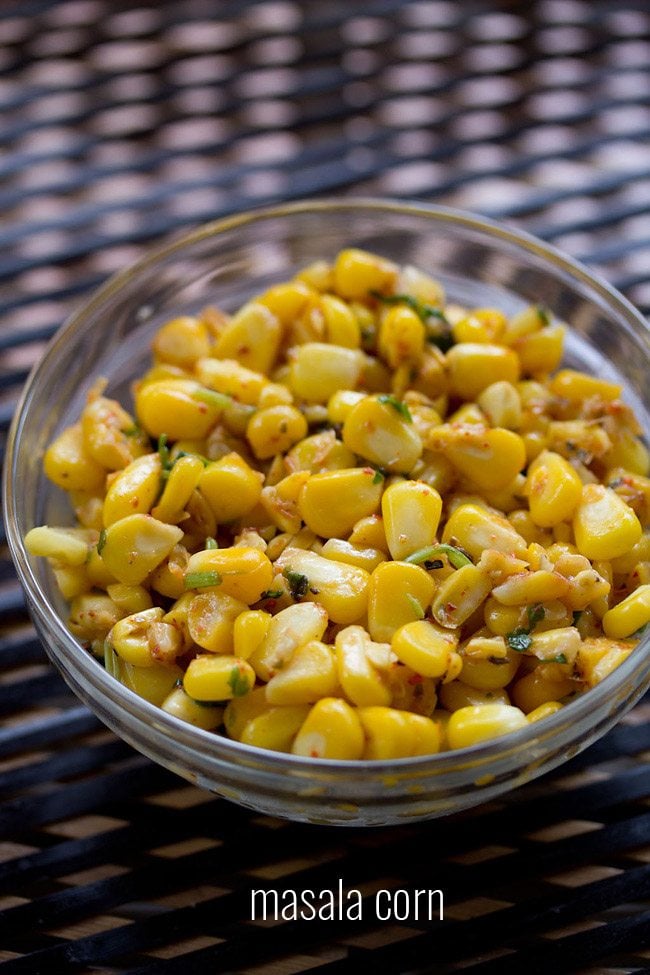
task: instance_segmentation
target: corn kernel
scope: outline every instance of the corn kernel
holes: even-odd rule
[[[364,751],[365,741],[364,731],[357,713],[351,706],[341,699],[329,697],[322,699],[314,704],[297,734],[291,750],[293,754],[306,757],[332,759],[355,760],[360,759]]]
[[[86,449],[81,424],[79,423],[65,429],[52,443],[45,452],[43,464],[46,476],[55,484],[67,490],[85,490],[91,492],[100,490],[105,485],[106,469],[95,461]]]
[[[207,389],[192,379],[169,379],[140,386],[136,394],[136,410],[139,421],[148,434],[154,438],[166,434],[171,441],[186,438],[202,438],[206,436],[221,415],[227,403],[226,399]]]
[[[428,448],[442,452],[461,473],[481,489],[488,491],[501,489],[510,484],[526,463],[526,453],[523,440],[517,433],[501,428],[492,428],[486,429],[476,424],[458,426],[442,425],[433,429],[426,443]]]
[[[379,467],[394,473],[408,473],[422,453],[422,442],[412,423],[406,418],[399,402],[388,396],[380,395],[366,397],[352,408],[345,419],[343,429],[343,442],[352,451]]]
[[[251,666],[245,661],[231,655],[220,655],[206,654],[197,656],[190,661],[183,680],[183,687],[188,696],[197,701],[224,701],[243,696],[251,690],[255,681],[255,674]]]
[[[268,590],[272,582],[274,573],[271,563],[267,556],[256,547],[238,546],[206,550],[192,554],[186,567],[185,582],[187,588],[198,588],[218,586],[220,591],[242,602],[250,604],[258,601],[264,591]],[[211,575],[216,581],[210,581]]]
[[[557,372],[550,382],[550,389],[555,395],[576,403],[582,403],[587,399],[596,396],[605,401],[610,402],[619,398],[622,392],[621,386],[587,374],[570,369],[565,369]]]
[[[507,691],[502,689],[488,691],[480,690],[464,684],[459,680],[453,680],[452,682],[444,684],[440,687],[440,704],[449,712],[454,712],[462,708],[496,703],[509,705],[510,701]]]
[[[339,251],[334,266],[334,286],[337,293],[344,298],[366,300],[372,291],[378,291],[385,294],[391,291],[397,277],[397,269],[393,263],[378,256],[359,249],[351,248]]]
[[[307,705],[295,706],[271,707],[250,719],[244,726],[239,740],[245,744],[281,752],[290,752],[295,738],[298,732],[308,716],[310,709]]]
[[[442,537],[443,542],[459,546],[469,553],[472,558],[479,559],[484,550],[491,549],[513,555],[517,558],[525,557],[527,548],[525,540],[521,536],[505,518],[495,512],[488,511],[475,504],[461,504],[448,518]]]
[[[650,584],[640,586],[614,607],[606,612],[602,620],[603,629],[607,637],[619,640],[629,637],[650,622]]]
[[[382,320],[379,332],[379,353],[391,368],[395,369],[403,363],[418,362],[424,350],[425,334],[425,326],[419,315],[409,307],[399,305],[389,309]]]
[[[267,634],[260,644],[252,653],[249,659],[259,678],[263,681],[268,682],[287,665],[297,648],[311,641],[319,641],[324,634],[328,621],[327,614],[323,607],[314,603],[298,603],[282,610],[272,617]]]
[[[39,526],[30,530],[24,538],[25,546],[30,554],[50,558],[69,567],[78,567],[86,564],[89,553],[89,541],[76,533],[74,529],[57,528],[45,526]]]
[[[452,655],[458,645],[456,636],[432,623],[425,620],[417,620],[402,626],[393,634],[391,642],[392,650],[400,661],[422,676],[443,679],[450,669]]]
[[[242,659],[248,659],[258,650],[268,633],[272,617],[269,613],[259,610],[249,610],[241,613],[235,620],[233,631],[233,645],[234,655]]]
[[[517,389],[513,383],[505,381],[498,381],[485,388],[478,396],[478,404],[487,417],[491,426],[517,430],[522,425],[522,412],[521,399]]]
[[[212,705],[193,700],[186,692],[182,686],[171,691],[161,704],[162,710],[169,714],[194,726],[207,731],[215,730],[222,722],[224,713],[223,709]]]
[[[511,693],[513,701],[525,714],[529,714],[550,701],[559,701],[576,690],[576,683],[567,677],[552,679],[544,672],[546,667],[537,667],[536,669],[518,679],[511,688]]]
[[[600,485],[588,484],[583,487],[581,500],[573,517],[573,528],[577,547],[580,553],[589,559],[608,560],[622,555],[638,541],[642,534],[642,529],[638,519],[633,510],[613,491]]]
[[[517,382],[519,378],[519,361],[515,352],[503,346],[484,343],[464,343],[454,346],[447,352],[446,359],[449,371],[451,392],[467,401],[475,400],[484,389],[498,381]]]
[[[201,472],[198,482],[198,489],[205,498],[212,509],[219,523],[227,523],[243,516],[253,509],[257,503],[261,494],[263,479],[260,473],[254,470],[234,451],[211,463]]]
[[[331,345],[353,349],[358,349],[361,344],[361,332],[358,320],[350,306],[339,298],[330,294],[323,294],[320,300],[320,308],[324,318],[327,340]]]
[[[205,323],[199,319],[191,316],[183,316],[169,321],[159,329],[153,342],[153,351],[157,359],[161,360],[183,368],[191,368],[196,361],[202,357],[209,355],[210,347],[210,335]]]
[[[360,626],[348,626],[337,634],[335,642],[336,662],[338,679],[345,695],[351,702],[359,706],[388,705],[391,699],[390,691],[381,674],[372,664],[367,654],[369,639],[367,632]]]
[[[447,736],[451,749],[457,749],[467,747],[487,741],[518,730],[527,726],[527,721],[523,712],[518,708],[498,703],[473,706],[459,709],[452,714],[447,729]]]
[[[560,702],[554,701],[550,701],[545,703],[526,715],[528,723],[535,723],[548,717],[556,713],[561,710],[563,706]]]
[[[432,613],[435,620],[445,628],[458,628],[479,608],[490,592],[493,584],[487,572],[481,567],[474,565],[464,565],[443,581],[432,602]]]
[[[282,334],[282,327],[276,315],[263,304],[252,302],[243,306],[231,319],[218,337],[213,354],[220,359],[234,359],[246,368],[265,375],[271,372],[279,350]]]
[[[113,523],[106,530],[104,543],[101,553],[102,560],[109,572],[120,582],[131,585],[139,585],[170,553],[183,536],[183,532],[175,526],[165,524],[145,514],[132,514]]]
[[[307,421],[301,412],[293,406],[285,405],[280,405],[265,408],[256,412],[248,423],[246,435],[255,456],[260,459],[267,459],[279,453],[284,453],[298,441],[306,436],[308,428]]]
[[[429,546],[434,542],[442,510],[442,500],[437,491],[420,481],[404,481],[390,485],[384,493],[381,502],[383,522],[390,553],[394,560],[402,560],[418,550]]]
[[[298,509],[303,520],[312,531],[324,538],[339,538],[350,533],[357,521],[378,511],[383,488],[383,479],[370,468],[361,468],[353,467],[314,475],[304,485],[298,498]]]
[[[305,598],[321,604],[333,622],[343,624],[351,624],[361,619],[367,610],[369,581],[371,577],[366,571],[351,565],[325,558],[313,552],[288,547],[275,562],[276,569],[281,570],[289,579],[303,577],[307,580]]]
[[[386,555],[383,551],[373,548],[364,548],[339,538],[330,538],[324,545],[320,553],[324,557],[363,569],[368,572],[372,572],[380,563],[386,560]]]
[[[556,369],[562,359],[564,350],[564,341],[566,330],[564,326],[557,324],[548,326],[537,332],[524,336],[513,343],[513,349],[518,356],[522,372],[529,375],[545,375]]]
[[[364,361],[362,354],[356,349],[316,342],[310,342],[298,347],[294,350],[289,379],[291,389],[298,398],[310,403],[326,403],[338,390],[355,388],[359,381]]]
[[[295,649],[287,664],[273,676],[266,686],[267,701],[272,705],[293,705],[312,704],[321,698],[335,695],[339,687],[334,648],[317,640],[312,640]]]

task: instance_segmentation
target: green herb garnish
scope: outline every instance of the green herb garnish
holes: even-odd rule
[[[535,307],[538,316],[543,326],[548,326],[551,322],[551,316],[549,311],[545,306],[541,304],[537,304]]]
[[[378,402],[384,405],[389,405],[401,415],[407,422],[412,423],[412,417],[409,409],[407,405],[392,394],[382,394],[378,396]]]
[[[222,409],[226,409],[232,402],[231,397],[206,387],[201,387],[192,394],[192,398],[202,403]]]
[[[372,480],[372,484],[378,484],[382,482],[386,479],[387,475],[386,471],[380,468],[374,468],[375,473]]]
[[[168,437],[166,433],[162,433],[158,439],[157,449],[163,471],[167,471],[171,468],[170,457],[170,453],[168,445]]]
[[[573,610],[572,619],[572,625],[576,627],[583,613],[583,611],[578,610],[574,611]]]
[[[425,619],[425,613],[419,601],[410,593],[405,594],[407,600],[412,608],[416,614],[417,619]]]
[[[435,545],[432,545],[416,551],[405,558],[404,561],[415,564],[426,564],[442,555],[446,556],[449,562],[454,568],[458,569],[464,566],[473,564],[472,560],[466,552],[458,547],[443,543]]]
[[[217,586],[221,584],[222,580],[219,572],[212,570],[202,571],[186,573],[184,580],[184,585],[187,590]]]
[[[377,291],[371,291],[370,295],[382,303],[389,305],[404,304],[413,310],[425,325],[427,333],[425,338],[428,343],[437,345],[443,351],[447,351],[454,343],[449,323],[441,308],[422,302],[409,294],[384,295]]]
[[[275,590],[266,590],[262,592],[260,598],[261,600],[270,599],[276,599],[281,597],[285,594],[283,589],[277,589]]]
[[[97,545],[97,553],[101,555],[101,553],[105,546],[107,538],[106,529],[102,528],[99,534]]]
[[[205,541],[205,550],[214,550],[219,548],[219,545],[217,541],[214,537],[207,537]]]
[[[233,667],[229,675],[228,683],[235,697],[240,697],[248,693],[250,687],[248,679],[243,675],[238,667]]]
[[[529,632],[531,632],[539,622],[545,618],[545,612],[544,607],[540,604],[534,604],[527,607],[527,613],[529,621]]]
[[[519,653],[523,653],[531,647],[532,643],[532,638],[529,633],[525,628],[520,627],[511,632],[506,635],[506,641],[509,647]]]
[[[543,658],[539,658],[539,663],[551,663],[564,664],[568,663],[568,659],[564,653],[559,653],[553,657]]]
[[[286,579],[289,585],[291,595],[294,600],[298,600],[302,598],[307,594],[309,587],[309,581],[307,576],[301,573],[294,571],[286,567],[283,571],[283,575]]]
[[[125,436],[130,437],[135,437],[140,436],[143,432],[142,428],[138,424],[134,422],[131,426],[125,428],[121,431]]]

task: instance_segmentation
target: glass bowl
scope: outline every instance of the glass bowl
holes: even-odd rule
[[[561,764],[605,733],[650,685],[650,639],[646,638],[605,681],[552,716],[511,735],[463,750],[424,757],[367,763],[309,759],[257,749],[190,726],[146,702],[106,673],[102,665],[77,643],[65,625],[66,608],[45,560],[27,556],[23,535],[35,524],[73,522],[64,494],[45,481],[41,460],[46,446],[63,427],[77,419],[89,388],[98,375],[109,378],[109,393],[129,401],[128,383],[144,369],[153,332],[167,319],[213,303],[229,310],[314,260],[332,257],[341,247],[357,245],[399,262],[413,264],[441,278],[452,301],[475,306],[496,305],[509,314],[531,303],[542,303],[572,326],[567,337],[565,363],[624,383],[625,397],[649,431],[647,378],[650,361],[650,335],[646,323],[622,296],[583,267],[538,240],[468,214],[440,207],[376,200],[308,201],[247,213],[212,223],[164,247],[106,283],[55,336],[27,383],[12,426],[5,473],[5,508],[9,542],[36,627],[49,655],[73,690],[109,727],[138,750],[192,782],[240,804],[280,817],[326,824],[384,825],[445,815],[493,798]]]

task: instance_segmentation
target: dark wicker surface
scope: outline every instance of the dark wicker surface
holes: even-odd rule
[[[527,3],[459,2],[265,2],[186,0],[129,4],[95,0],[5,2],[0,7],[0,350],[0,420],[3,437],[21,384],[52,331],[93,286],[143,252],[152,241],[241,208],[311,195],[372,194],[418,198],[475,209],[537,233],[597,268],[646,311],[650,305],[650,10],[645,2],[602,3],[566,0]],[[47,663],[25,615],[23,601],[5,554],[0,573],[0,971],[4,973],[273,973],[353,971],[511,973],[621,973],[650,969],[650,708],[642,703],[613,733],[563,769],[493,805],[444,821],[380,831],[342,831],[271,821],[187,786],[113,737],[75,700]],[[339,878],[371,899],[377,887],[445,890],[445,922],[380,923],[369,909],[361,921],[250,923],[251,887],[332,888]]]

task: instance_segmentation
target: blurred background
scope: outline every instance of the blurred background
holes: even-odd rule
[[[534,232],[596,268],[646,312],[650,306],[650,6],[643,0],[535,0],[527,3],[453,0],[329,2],[221,0],[60,0],[5,0],[0,6],[0,435],[4,438],[20,387],[48,337],[96,285],[163,238],[240,209],[311,196],[377,195],[427,200],[470,209]],[[386,972],[424,971],[621,973],[647,971],[650,963],[650,799],[648,707],[641,705],[606,739],[559,773],[496,804],[444,822],[369,833],[300,827],[257,817],[183,784],[118,742],[72,697],[49,667],[27,621],[21,594],[6,558],[0,565],[0,836],[0,967],[1,975],[69,972],[194,973],[230,971],[288,975],[314,969],[338,975],[372,963]],[[366,890],[382,866],[386,886],[446,884],[450,908],[445,926],[312,924],[251,927],[246,900],[253,879],[314,888],[339,877]]]

